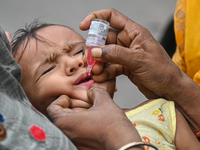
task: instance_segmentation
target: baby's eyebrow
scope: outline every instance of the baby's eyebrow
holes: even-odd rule
[[[73,47],[78,45],[81,44],[85,44],[85,42],[77,42],[73,43],[67,43],[66,46],[65,44],[66,48],[62,50],[65,52],[70,52],[73,48]]]
[[[70,47],[77,46],[75,45],[86,43],[84,42],[73,42],[75,43],[71,43],[65,44]]]
[[[55,61],[60,54],[55,52],[53,52],[49,54],[45,57],[44,61],[46,62],[50,62],[51,63]]]

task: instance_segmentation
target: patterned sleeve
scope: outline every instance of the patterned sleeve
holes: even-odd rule
[[[11,48],[4,32],[0,27],[0,149],[5,150],[16,150],[14,149],[21,150],[46,150],[50,149],[55,150],[61,150],[66,149],[75,150],[76,148],[68,138],[55,126],[43,115],[36,110],[32,107],[21,86],[20,85],[21,71],[19,66],[14,59],[11,54]]]

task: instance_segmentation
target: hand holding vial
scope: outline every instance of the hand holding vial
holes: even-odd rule
[[[96,61],[91,55],[91,49],[95,47],[99,47],[100,46],[105,45],[108,32],[109,28],[109,23],[107,21],[99,19],[93,19],[91,23],[88,35],[86,42],[86,46],[88,46],[88,50],[87,63],[88,65],[87,70],[87,74],[90,75],[91,75],[91,72],[92,68],[94,65]]]

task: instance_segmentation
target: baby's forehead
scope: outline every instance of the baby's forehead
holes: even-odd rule
[[[50,41],[58,42],[63,41],[63,39],[66,41],[72,42],[75,41],[85,41],[85,40],[82,36],[72,29],[68,27],[61,25],[50,25],[52,26],[48,26],[41,29],[37,31],[37,35],[39,35],[41,37]]]
[[[62,25],[50,25],[45,27],[44,27],[38,30],[37,32],[38,34],[41,33],[50,33],[48,34],[52,33],[56,32],[54,33],[70,32],[74,32],[74,34],[79,34],[77,33],[72,29],[69,27]]]
[[[65,44],[83,41],[85,41],[81,36],[72,29],[66,26],[60,25],[47,25],[49,26],[45,26],[35,31],[36,35],[31,37],[32,38],[26,38],[23,42],[19,47],[17,51],[16,52],[15,57],[19,62],[19,58],[24,58],[24,55],[30,56],[27,54],[32,54],[41,50],[42,51],[40,48],[41,46],[42,45],[46,47],[54,47],[60,44],[60,45]]]

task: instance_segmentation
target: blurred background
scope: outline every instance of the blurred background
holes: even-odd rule
[[[0,0],[0,25],[5,31],[9,31],[12,35],[18,29],[25,26],[26,23],[31,23],[34,19],[38,18],[40,21],[50,23],[61,24],[66,25],[73,28],[77,32],[86,38],[87,36],[87,31],[82,31],[79,29],[79,25],[85,16],[89,13],[97,10],[109,8],[114,8],[130,18],[134,21],[140,24],[148,29],[152,34],[163,46],[167,45],[170,50],[174,44],[173,37],[170,35],[173,35],[173,26],[169,26],[172,24],[173,14],[175,10],[176,4],[176,0],[8,0]],[[135,86],[131,83],[127,77],[123,76],[119,76],[117,79],[117,87],[118,91],[115,93],[114,100],[120,107],[127,108],[135,106],[142,102],[146,99]]]

